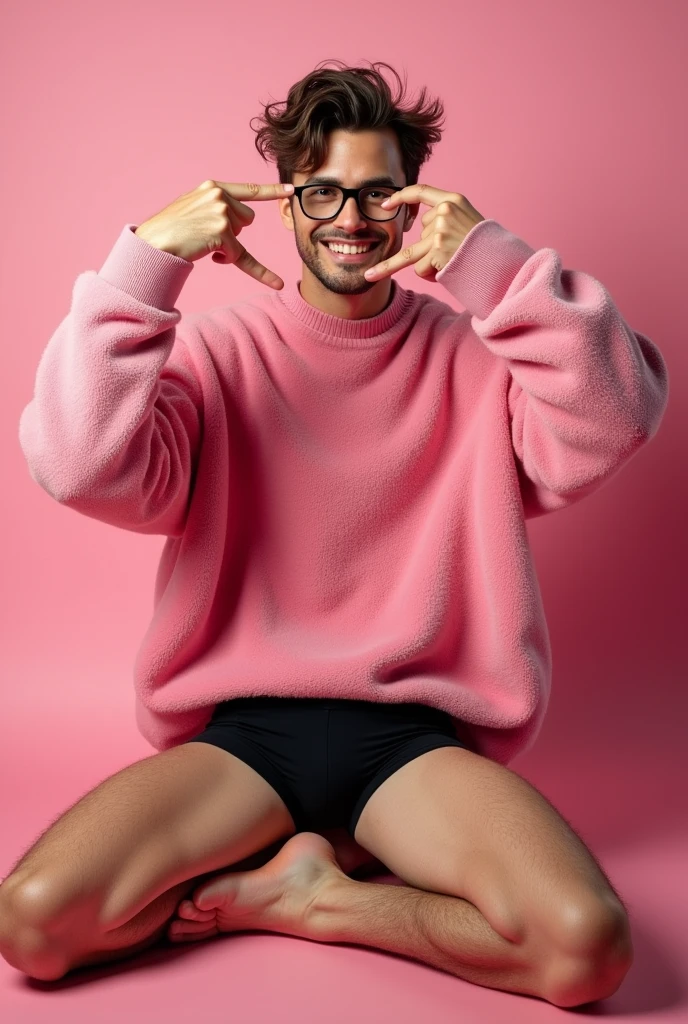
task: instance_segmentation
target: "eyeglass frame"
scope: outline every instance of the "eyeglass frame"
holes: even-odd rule
[[[404,186],[375,185],[367,185],[356,188],[345,188],[341,186],[328,183],[315,183],[293,187],[293,194],[298,197],[300,208],[306,217],[319,221],[331,220],[337,217],[350,197],[355,199],[359,212],[364,219],[376,222],[384,222],[393,220],[399,213],[403,204],[398,206],[393,216],[381,219],[367,217],[361,208],[360,201],[360,192],[366,189],[386,189],[392,192],[397,192],[403,190]],[[337,212],[325,218],[316,218],[306,213],[303,206],[302,195],[303,191],[308,188],[318,188],[321,187],[338,188],[343,194],[342,202]]]

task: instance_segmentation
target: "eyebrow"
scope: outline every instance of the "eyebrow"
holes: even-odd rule
[[[359,183],[358,187],[363,187],[371,185],[384,185],[397,186],[392,176],[382,175],[365,179]],[[327,184],[343,186],[342,181],[336,177],[328,176],[311,176],[303,185],[318,184]]]

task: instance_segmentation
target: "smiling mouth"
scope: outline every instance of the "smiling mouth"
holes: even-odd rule
[[[319,240],[319,244],[326,248],[333,258],[338,262],[364,262],[374,252],[380,247],[381,242],[376,242],[370,243],[368,248],[361,252],[345,253],[332,249],[328,243]],[[352,244],[355,248],[355,243],[341,243],[347,245]]]

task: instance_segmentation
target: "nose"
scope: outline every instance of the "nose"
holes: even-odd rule
[[[349,234],[352,235],[363,227],[367,227],[367,222],[360,212],[354,197],[349,197],[333,223]]]

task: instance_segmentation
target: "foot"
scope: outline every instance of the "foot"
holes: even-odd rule
[[[228,872],[204,883],[187,898],[181,901],[167,929],[167,936],[172,941],[196,941],[212,937],[220,933],[244,930],[270,930],[309,938],[309,909],[328,887],[348,880],[337,861],[334,848],[323,836],[312,832],[300,832],[290,838],[269,862],[256,870]]]

